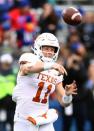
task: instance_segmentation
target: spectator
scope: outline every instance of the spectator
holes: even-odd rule
[[[94,47],[93,45],[94,41],[94,16],[93,12],[86,12],[83,20],[83,24],[81,24],[81,27],[80,25],[78,29],[80,37],[85,46],[90,53],[93,53]]]
[[[40,17],[39,23],[40,31],[41,33],[45,32],[49,32],[55,34],[56,34],[58,22],[58,18],[52,5],[48,3],[45,3],[43,6],[43,12]]]
[[[17,45],[20,49],[23,45],[23,40],[21,39],[20,38],[19,34],[22,35],[22,32],[24,28],[28,21],[28,20],[27,20],[29,16],[29,20],[31,19],[32,20],[28,22],[30,22],[33,26],[33,31],[36,31],[37,25],[37,20],[35,12],[30,8],[29,3],[28,1],[24,0],[18,2],[18,7],[17,7],[14,9],[10,11],[10,15],[12,24],[12,27],[16,30],[17,34]],[[29,25],[29,26],[31,29],[32,31],[32,26]]]
[[[87,74],[88,72],[88,77],[85,85],[86,93],[86,99],[87,97],[86,102],[87,116],[87,118],[89,121],[91,125],[91,131],[94,131],[94,114],[93,116],[94,112],[94,59],[91,59],[89,63],[88,69]]]
[[[11,98],[12,91],[14,86],[15,86],[15,81],[16,77],[13,71],[12,65],[13,61],[13,57],[9,54],[3,54],[2,56],[1,54],[0,61],[0,131],[8,131],[7,127],[8,125],[9,131],[13,131],[13,118],[15,105]]]
[[[1,31],[0,40],[0,47],[1,45],[0,52],[2,53],[7,52],[5,53],[13,52],[13,48],[14,48],[18,47],[16,45],[16,32],[12,29],[11,25],[10,16],[9,17],[8,12],[4,13],[2,13],[0,20],[0,24],[1,22],[0,27],[0,33]]]
[[[23,51],[29,47],[27,46],[31,46],[32,45],[33,47],[33,43],[36,32],[35,34],[36,30],[35,32],[35,25],[34,25],[30,16],[27,16],[26,21],[23,27],[22,29],[21,27],[21,29],[17,31],[17,38],[20,42],[21,40],[22,46],[21,47]]]
[[[73,103],[69,106],[71,107],[65,108],[64,113],[64,131],[70,131],[72,124],[73,121],[72,120],[74,119],[76,123],[76,130],[79,131],[84,131],[85,119],[86,121],[85,117],[86,113],[85,115],[85,100],[84,85],[85,82],[87,77],[86,73],[86,69],[84,61],[84,57],[83,55],[78,53],[78,48],[75,53],[70,53],[66,61],[66,68],[68,72],[68,76],[66,77],[65,78],[64,84],[66,84],[66,82],[70,82],[75,79],[77,81],[78,93],[78,94],[75,98],[74,96]]]

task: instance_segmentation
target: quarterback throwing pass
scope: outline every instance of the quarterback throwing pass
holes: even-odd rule
[[[50,94],[54,92],[55,90],[58,100],[62,106],[68,106],[72,101],[72,94],[76,95],[77,93],[77,88],[75,80],[74,82],[70,84],[63,87],[62,80],[63,82],[63,75],[66,74],[67,76],[67,72],[63,66],[57,63],[56,62],[59,52],[60,48],[59,43],[57,39],[53,34],[49,33],[41,33],[36,39],[34,45],[34,54],[32,53],[23,53],[19,59],[19,71],[17,77],[17,83],[15,87],[12,95],[12,99],[16,102],[16,106],[14,118],[14,131],[54,131],[53,122],[57,120],[58,116],[57,110],[53,109],[49,109],[49,98]]]

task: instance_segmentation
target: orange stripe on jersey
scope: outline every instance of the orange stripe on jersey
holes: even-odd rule
[[[31,122],[35,125],[36,125],[36,120],[30,116],[26,119]]]

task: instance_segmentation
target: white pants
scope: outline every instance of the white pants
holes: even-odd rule
[[[36,126],[31,123],[27,123],[29,124],[22,122],[15,122],[14,127],[14,131],[55,131],[52,123],[47,124],[39,126],[39,127]]]

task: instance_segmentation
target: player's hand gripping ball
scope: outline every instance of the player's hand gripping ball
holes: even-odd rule
[[[65,23],[67,23],[67,24],[75,26],[80,24],[82,21],[82,16],[78,10],[76,8],[72,7],[67,7],[69,8],[64,9],[62,13],[62,17]]]

